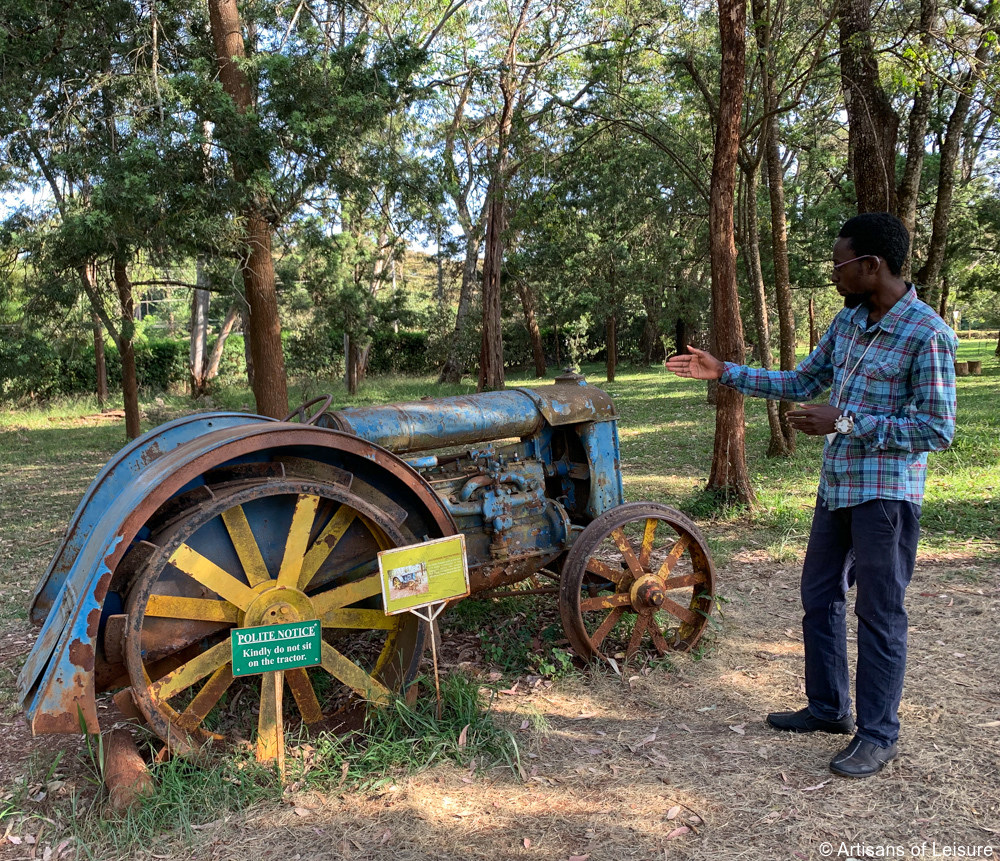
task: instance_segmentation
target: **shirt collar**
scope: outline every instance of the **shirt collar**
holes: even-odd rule
[[[882,329],[891,335],[906,313],[917,300],[915,285],[906,281],[907,291],[879,321],[872,327],[872,331]],[[859,329],[868,330],[868,308],[860,306],[854,312],[852,321]]]

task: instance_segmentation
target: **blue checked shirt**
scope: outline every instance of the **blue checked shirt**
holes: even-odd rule
[[[830,388],[830,404],[856,415],[852,434],[838,434],[824,448],[819,494],[831,510],[875,499],[907,500],[920,506],[924,493],[927,452],[948,448],[955,432],[956,398],[954,363],[957,341],[953,332],[929,306],[919,300],[913,287],[872,328],[867,328],[867,307],[841,310],[815,349],[793,372],[768,371],[727,363],[720,382],[750,396],[799,401],[808,400]]]

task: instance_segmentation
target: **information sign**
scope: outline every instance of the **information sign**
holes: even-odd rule
[[[256,627],[232,629],[231,637],[233,675],[237,677],[313,666],[321,663],[321,624],[319,620]]]
[[[405,547],[381,551],[378,555],[385,611],[388,616],[467,596],[470,592],[464,535],[460,534]]]

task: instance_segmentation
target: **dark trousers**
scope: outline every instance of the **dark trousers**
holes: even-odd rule
[[[801,580],[806,694],[814,716],[833,721],[850,713],[851,705],[846,633],[846,591],[854,584],[857,588],[855,612],[858,620],[856,687],[857,736],[884,748],[896,742],[899,733],[898,708],[903,688],[907,642],[907,616],[904,606],[905,591],[912,577],[919,534],[920,507],[905,501],[876,499],[854,506],[829,511],[822,499],[817,502]]]

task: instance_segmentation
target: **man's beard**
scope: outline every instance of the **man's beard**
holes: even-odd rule
[[[853,309],[862,306],[870,307],[869,294],[847,294],[844,298],[844,308]]]

